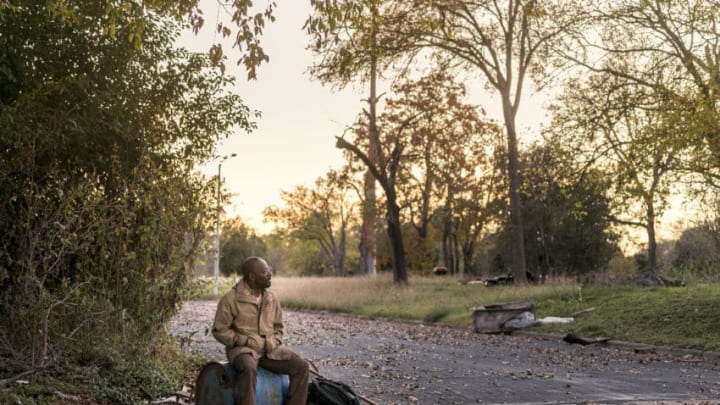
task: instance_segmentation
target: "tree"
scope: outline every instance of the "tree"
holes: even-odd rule
[[[233,127],[252,130],[249,111],[236,96],[225,92],[232,79],[215,73],[206,57],[171,47],[178,30],[171,22],[152,13],[146,15],[142,48],[128,42],[134,22],[127,14],[115,16],[115,39],[100,29],[107,23],[107,8],[98,2],[43,2],[27,1],[0,8],[0,59],[6,68],[0,69],[0,160],[0,198],[7,203],[0,205],[0,311],[0,368],[9,372],[31,371],[54,364],[66,353],[102,340],[110,351],[120,343],[126,351],[151,345],[160,330],[156,327],[169,319],[182,298],[187,271],[195,258],[212,205],[213,185],[194,174],[194,163],[210,157],[214,143]]]
[[[254,230],[249,227],[239,218],[234,218],[224,222],[221,234],[222,236],[221,240],[219,268],[221,273],[226,276],[236,275],[240,273],[241,266],[245,259],[251,256],[266,256],[267,249],[263,240],[257,236]]]
[[[528,254],[527,269],[537,280],[542,281],[558,276],[577,276],[604,269],[613,255],[617,253],[617,234],[613,231],[611,198],[606,194],[612,182],[608,174],[595,167],[589,166],[565,138],[557,138],[553,136],[533,145],[521,155],[521,167],[524,180],[522,192],[524,209],[526,214],[525,240]],[[504,222],[499,224],[497,232],[484,240],[490,245],[494,270],[504,271],[504,259],[511,251],[508,224]]]
[[[362,148],[363,140],[368,141],[368,133],[362,119],[358,120],[354,130],[356,142],[351,142],[342,137],[336,137],[338,147],[347,150],[350,154],[364,163],[382,187],[385,197],[386,221],[388,238],[391,246],[393,266],[393,279],[395,284],[402,285],[407,284],[407,265],[404,244],[402,234],[401,211],[398,196],[398,180],[406,146],[405,131],[414,117],[405,118],[398,122],[392,120],[393,115],[387,113],[379,117],[379,122],[388,117],[388,123],[382,138],[378,139],[377,158],[374,162]],[[388,101],[390,106],[393,101]]]
[[[145,42],[148,25],[153,24],[153,19],[159,16],[172,19],[177,23],[189,22],[193,30],[197,33],[205,23],[199,0],[119,0],[106,4],[94,3],[83,0],[68,1],[64,0],[48,0],[43,6],[52,14],[52,18],[64,23],[69,23],[85,18],[91,14],[86,11],[87,7],[94,9],[95,25],[92,29],[112,40],[126,41],[137,48]],[[258,10],[254,8],[252,0],[233,0],[219,5],[230,15],[234,28],[220,20],[211,28],[226,37],[233,35],[233,28],[236,32],[233,47],[237,47],[241,54],[237,63],[245,67],[249,79],[256,79],[258,66],[270,60],[261,46],[260,39],[267,22],[274,22],[273,12],[276,6],[275,1],[267,1],[265,7]],[[224,62],[222,45],[218,43],[211,46],[209,56],[214,66],[219,66],[224,72]],[[20,9],[24,6],[15,1],[13,5],[0,3],[0,12],[4,8],[8,10]]]
[[[517,283],[525,283],[525,260],[521,200],[519,192],[521,184],[518,165],[518,142],[516,119],[526,82],[530,78],[539,79],[553,67],[550,61],[554,47],[569,46],[565,41],[572,38],[568,34],[578,21],[580,14],[576,13],[572,4],[565,2],[542,2],[534,0],[482,1],[464,1],[442,2],[427,0],[419,0],[410,2],[396,2],[383,17],[386,25],[386,37],[393,41],[388,48],[402,50],[405,55],[414,56],[426,50],[440,54],[460,67],[464,66],[479,70],[489,87],[497,91],[501,102],[507,141],[507,170],[509,181],[510,217],[513,245],[513,269]]]
[[[275,223],[281,227],[281,231],[290,235],[294,238],[301,240],[313,241],[319,245],[321,251],[331,263],[336,276],[344,276],[348,227],[354,214],[355,207],[348,197],[351,189],[350,180],[346,173],[330,170],[324,178],[318,178],[315,183],[315,187],[311,189],[304,186],[297,186],[293,191],[281,193],[285,206],[281,207],[274,206],[266,208],[264,212],[265,219]]]
[[[502,164],[505,160],[505,148],[498,144],[500,129],[492,126],[487,126],[485,131],[474,135],[479,138],[483,149],[470,149],[473,153],[463,160],[475,165],[474,171],[464,168],[454,172],[448,172],[447,178],[452,180],[451,173],[457,176],[455,187],[451,187],[449,181],[447,188],[457,190],[453,193],[448,193],[447,198],[453,197],[447,205],[451,206],[451,224],[443,228],[451,229],[452,233],[445,235],[443,246],[447,246],[445,255],[459,251],[462,255],[453,261],[454,265],[453,272],[463,278],[472,268],[478,244],[482,237],[494,230],[503,214],[504,202],[507,188]]]
[[[425,242],[433,215],[439,215],[442,245],[441,259],[445,262],[435,264],[449,267],[453,273],[459,273],[460,267],[459,255],[453,253],[461,247],[457,245],[459,227],[463,227],[464,248],[471,261],[473,244],[484,227],[480,224],[487,220],[484,210],[497,195],[496,185],[500,182],[491,162],[495,156],[492,146],[498,138],[499,129],[495,123],[484,118],[484,112],[477,106],[465,103],[466,88],[444,72],[435,72],[416,80],[395,86],[396,99],[388,101],[388,113],[394,115],[393,120],[403,120],[415,116],[403,134],[406,147],[405,157],[401,163],[400,178],[398,185],[402,206],[409,210],[409,218],[421,241]]]
[[[596,161],[615,178],[612,191],[615,203],[613,220],[617,223],[645,228],[648,245],[648,273],[657,279],[657,257],[656,220],[666,206],[672,182],[670,177],[679,170],[677,159],[683,155],[684,146],[673,141],[673,120],[668,120],[663,110],[663,104],[652,91],[640,86],[627,83],[625,79],[609,74],[593,74],[583,83],[574,83],[560,99],[565,108],[557,113],[557,121],[565,123],[559,131],[571,133],[583,140],[578,149],[589,148],[581,152],[583,156],[590,156],[589,160]],[[632,209],[639,203],[639,212]]]
[[[401,284],[407,282],[405,248],[403,234],[403,209],[409,208],[411,218],[421,240],[426,237],[432,211],[432,205],[448,184],[448,179],[452,179],[452,186],[460,186],[461,178],[473,173],[484,151],[484,142],[496,127],[491,123],[483,120],[477,107],[463,103],[464,87],[451,80],[447,75],[435,73],[414,81],[394,84],[393,89],[394,97],[387,100],[385,111],[378,120],[382,129],[379,144],[378,157],[375,163],[363,151],[369,142],[365,124],[361,116],[355,128],[355,139],[351,141],[338,137],[338,145],[350,151],[354,157],[364,162],[378,180],[384,192],[388,236],[392,251],[394,276],[396,282]]]
[[[370,161],[377,162],[380,138],[377,123],[377,81],[379,73],[387,63],[381,64],[389,55],[379,42],[378,37],[381,33],[380,8],[388,2],[381,0],[336,0],[332,1],[310,0],[315,13],[307,19],[304,27],[312,39],[310,49],[320,58],[311,68],[311,74],[325,83],[330,83],[340,88],[346,87],[354,78],[360,77],[362,81],[369,81],[368,118],[368,143],[366,153]],[[369,168],[365,173],[362,217],[361,246],[361,263],[367,274],[376,275],[376,265],[377,243],[375,238],[376,208],[376,179]]]
[[[642,87],[647,92],[655,94],[656,100],[661,101],[664,119],[669,125],[663,136],[672,137],[677,146],[686,145],[693,158],[687,165],[690,169],[706,176],[711,180],[717,179],[720,162],[720,112],[718,108],[718,96],[720,49],[717,43],[719,20],[716,2],[703,0],[672,1],[615,1],[598,3],[585,40],[584,55],[590,55],[592,59],[583,56],[569,55],[571,59],[592,71],[615,77],[631,85]]]
[[[705,224],[696,227],[692,227],[684,230],[675,245],[672,254],[672,265],[677,268],[690,271],[696,274],[705,276],[709,278],[717,278],[717,269],[720,264],[720,233],[709,224]]]
[[[717,279],[720,262],[720,199],[717,192],[718,188],[709,188],[700,182],[699,190],[695,190],[689,199],[695,203],[700,203],[698,214],[694,216],[691,226],[683,230],[679,237],[673,244],[667,258],[674,268],[683,271],[688,271],[709,280]]]
[[[617,250],[615,243],[617,236],[611,229],[611,201],[606,193],[612,183],[607,173],[595,168],[584,167],[572,149],[566,147],[564,142],[549,137],[544,144],[533,145],[523,156],[523,176],[525,180],[523,189],[524,205],[527,214],[526,241],[528,249],[528,269],[543,280],[560,274],[577,275],[599,270],[605,267],[612,256]]]

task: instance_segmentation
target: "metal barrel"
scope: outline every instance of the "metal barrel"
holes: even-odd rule
[[[236,372],[231,364],[224,362],[209,362],[203,367],[198,376],[195,388],[195,405],[234,405],[234,400],[232,386],[235,380]],[[262,368],[258,367],[257,371],[255,405],[281,405],[285,403],[289,386],[289,375],[274,373]]]

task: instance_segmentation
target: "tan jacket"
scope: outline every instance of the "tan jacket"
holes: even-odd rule
[[[251,353],[257,359],[264,356],[274,360],[288,360],[293,352],[282,344],[283,331],[282,312],[280,304],[271,290],[265,290],[259,305],[257,298],[252,295],[251,291],[245,282],[241,280],[227,293],[220,299],[214,321],[212,331],[214,337],[225,345],[228,361],[232,362],[235,356],[241,353]]]

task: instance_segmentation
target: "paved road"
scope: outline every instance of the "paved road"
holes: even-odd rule
[[[637,404],[720,404],[720,367],[717,358],[649,349],[638,350],[614,345],[570,345],[560,340],[516,335],[509,336],[475,334],[470,328],[461,329],[429,324],[365,319],[333,314],[285,311],[286,343],[315,364],[324,376],[349,383],[360,393],[379,404]],[[170,333],[182,342],[184,350],[201,355],[210,360],[224,360],[223,348],[208,333],[216,305],[214,301],[194,301],[186,303],[171,325]]]

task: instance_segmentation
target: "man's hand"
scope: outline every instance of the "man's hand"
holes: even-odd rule
[[[275,337],[265,338],[265,349],[266,353],[269,353],[273,351],[278,346],[278,342],[276,338]]]
[[[259,353],[263,353],[264,352],[265,344],[265,339],[263,338],[259,341],[252,337],[248,338],[247,346],[252,349]]]

